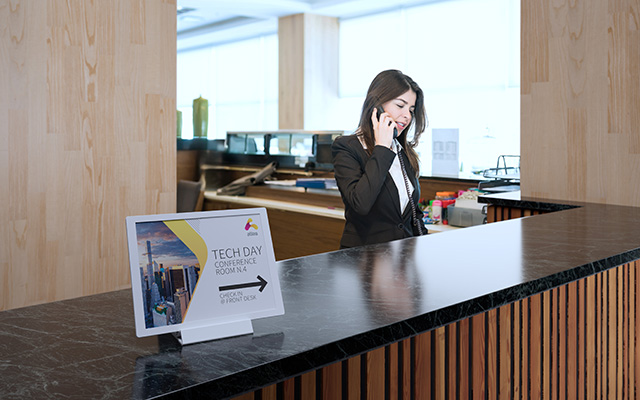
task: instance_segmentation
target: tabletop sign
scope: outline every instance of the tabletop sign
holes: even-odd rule
[[[174,333],[182,344],[252,333],[251,319],[285,314],[266,210],[262,208],[138,216],[130,216],[126,218],[136,332],[137,337]]]

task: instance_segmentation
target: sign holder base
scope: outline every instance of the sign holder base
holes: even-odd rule
[[[173,332],[173,334],[180,343],[182,345],[186,345],[206,341],[254,333],[253,330],[251,319],[242,320],[206,326],[183,329],[179,332]]]

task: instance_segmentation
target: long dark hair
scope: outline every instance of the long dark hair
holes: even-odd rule
[[[375,145],[373,126],[371,120],[373,108],[377,108],[388,101],[392,100],[405,93],[410,89],[414,91],[416,95],[415,109],[410,123],[397,138],[404,149],[410,162],[417,176],[419,175],[419,160],[415,148],[418,144],[421,136],[428,124],[424,103],[424,95],[418,84],[409,77],[398,70],[386,70],[379,73],[373,80],[370,85],[363,105],[359,124],[356,134],[360,136],[367,147],[366,151],[370,155]],[[407,134],[413,126],[414,134],[411,140],[407,140]]]

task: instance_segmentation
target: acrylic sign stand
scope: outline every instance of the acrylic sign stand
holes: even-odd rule
[[[238,321],[230,322],[214,325],[184,329],[173,333],[175,337],[180,343],[182,346],[199,342],[249,334],[253,334],[253,329],[251,320],[240,320]]]
[[[253,333],[252,319],[285,314],[267,215],[265,208],[254,208],[190,213],[131,216],[126,219],[130,261],[136,335],[140,337],[170,333],[183,345]],[[188,297],[186,309],[176,308],[176,300],[167,300],[165,295],[167,288]],[[176,266],[171,264],[177,255],[183,256],[191,257]],[[170,319],[177,315],[184,320],[177,324]],[[181,286],[172,287],[175,271],[179,271],[174,283]],[[177,303],[182,303],[179,296]]]

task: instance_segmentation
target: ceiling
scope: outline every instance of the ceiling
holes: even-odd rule
[[[307,13],[337,17],[342,19],[349,18],[415,5],[446,0],[177,0],[178,9],[177,24],[177,47],[178,51],[190,49],[208,45],[228,42],[277,32],[278,18],[289,15],[300,13]]]

